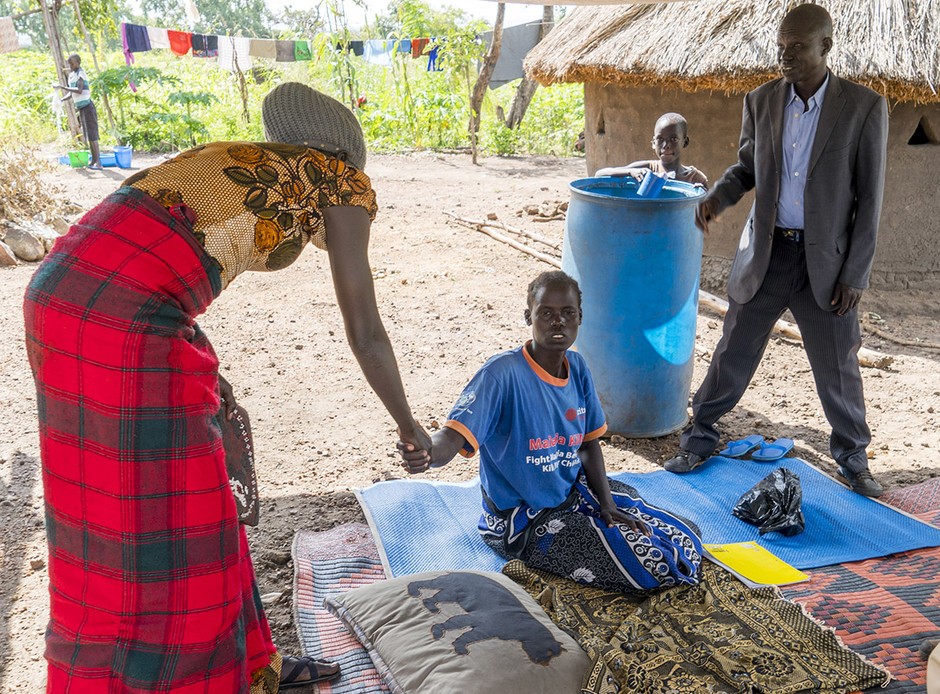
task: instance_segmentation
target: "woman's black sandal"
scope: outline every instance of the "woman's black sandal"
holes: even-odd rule
[[[284,656],[282,664],[281,679],[279,685],[279,691],[308,686],[318,682],[328,681],[337,678],[340,674],[339,664],[334,661],[323,660],[305,656]],[[289,671],[286,669],[293,664]],[[301,677],[305,674],[309,677]],[[335,672],[330,671],[335,668]]]

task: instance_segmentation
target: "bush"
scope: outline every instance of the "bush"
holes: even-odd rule
[[[128,144],[140,151],[173,151],[212,140],[261,140],[260,106],[264,95],[281,80],[301,80],[354,106],[363,96],[364,104],[355,107],[371,152],[398,152],[416,149],[451,149],[468,147],[469,93],[476,78],[476,60],[483,49],[471,33],[455,31],[448,36],[447,51],[441,61],[442,71],[428,72],[426,58],[414,60],[399,53],[392,69],[367,63],[361,58],[333,53],[330,41],[321,41],[316,61],[292,63],[261,64],[245,75],[246,113],[240,84],[232,73],[218,69],[215,60],[176,56],[160,50],[136,54],[136,64],[128,67],[118,51],[105,56],[99,76],[87,67],[99,115],[103,145]],[[515,90],[512,84],[488,92],[483,107],[481,142],[485,153],[573,155],[572,145],[583,126],[583,96],[579,84],[539,88],[519,129],[510,132],[495,117],[497,104],[508,112]],[[50,142],[56,140],[56,125],[49,98],[55,74],[50,58],[37,51],[20,51],[5,56],[0,63],[0,124],[4,137],[31,142]],[[103,96],[107,94],[115,124],[113,128]],[[130,77],[138,87],[136,93],[127,85]]]
[[[51,104],[53,95],[59,93],[51,85],[59,82],[50,56],[34,51],[20,50],[4,55],[0,61],[0,133],[5,141],[15,140],[29,142],[48,142],[55,139],[57,132],[54,115]]]

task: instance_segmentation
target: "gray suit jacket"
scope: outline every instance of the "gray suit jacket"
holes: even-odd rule
[[[813,294],[820,308],[831,310],[830,303],[836,283],[862,289],[867,288],[873,259],[882,204],[887,140],[888,118],[886,100],[876,92],[831,74],[813,143],[804,194],[804,239],[807,268]],[[745,95],[738,162],[727,169],[707,195],[718,200],[718,212],[737,203],[746,192],[756,187],[754,203],[741,237],[729,278],[728,295],[740,304],[750,301],[760,287],[769,266],[782,166],[782,120],[790,86],[781,78],[765,84]]]

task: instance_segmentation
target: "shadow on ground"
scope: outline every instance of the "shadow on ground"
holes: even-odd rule
[[[0,521],[4,530],[0,535],[0,554],[4,568],[3,584],[0,590],[0,691],[14,691],[13,685],[6,682],[21,678],[23,673],[13,673],[8,666],[12,658],[11,640],[18,625],[25,626],[30,620],[17,618],[37,606],[15,601],[25,572],[22,567],[33,558],[29,553],[29,547],[44,533],[41,495],[34,495],[34,489],[40,473],[40,462],[36,458],[15,450],[6,461],[0,460],[0,465],[8,468],[10,473],[0,485]],[[46,572],[44,558],[41,565],[37,564],[30,570]],[[33,502],[33,497],[40,501]]]

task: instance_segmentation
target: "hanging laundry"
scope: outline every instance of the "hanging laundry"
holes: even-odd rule
[[[151,49],[170,49],[170,44],[168,34],[168,30],[164,28],[149,27],[146,27]]]
[[[251,40],[247,37],[227,36],[221,36],[219,43],[218,56],[219,60],[218,65],[221,69],[227,70],[233,72],[239,71],[244,72],[250,70],[253,64],[249,52]]]
[[[429,38],[420,38],[414,39],[411,39],[411,49],[412,57],[416,59],[422,56],[430,40]]]
[[[201,20],[200,14],[193,0],[183,0],[184,10],[191,25],[198,24]]]
[[[175,55],[180,56],[188,55],[192,49],[192,34],[188,32],[169,30],[167,32],[170,45],[170,49]]]
[[[503,29],[500,53],[489,83],[489,88],[493,89],[524,76],[523,61],[528,52],[539,42],[541,23],[536,21]],[[488,48],[492,43],[492,32],[487,32],[482,36]]]
[[[135,61],[133,56],[134,48],[138,48],[138,52],[145,50],[150,50],[149,39],[146,32],[146,27],[138,25],[130,25],[123,22],[119,25],[120,34],[122,42],[122,51],[125,57],[125,61],[128,66],[132,65]],[[136,94],[137,88],[135,82],[129,78],[128,85],[132,92]],[[141,39],[141,32],[143,35]]]
[[[294,41],[282,40],[276,40],[276,60],[279,62],[293,62],[296,60],[295,55]]]
[[[12,17],[7,16],[5,17],[0,17],[0,53],[8,53],[20,50],[19,42]]]
[[[396,41],[376,40],[369,40],[364,42],[364,59],[368,62],[387,67],[391,65],[391,54],[396,45]]]
[[[401,39],[398,43],[397,51],[401,53],[406,53],[410,54],[412,49],[412,44],[411,39]]]
[[[351,41],[337,41],[334,47],[336,52],[343,52],[345,51],[350,52],[357,56],[362,56],[364,52],[364,45],[362,40],[353,40]]]
[[[126,57],[130,53],[147,51],[151,50],[151,44],[147,28],[146,26],[125,23],[121,22],[120,26],[124,50]],[[132,63],[134,59],[129,59],[128,64]]]
[[[307,61],[312,60],[312,53],[308,41],[304,40],[294,42],[295,61]]]
[[[437,63],[441,57],[440,55],[441,45],[434,45],[428,53],[428,60],[427,71],[443,71],[443,68]]]
[[[277,56],[276,49],[276,41],[269,39],[257,39],[251,38],[249,46],[249,55],[253,57],[275,60]]]
[[[218,56],[218,35],[194,34],[192,36],[192,53],[194,57],[210,58]]]

